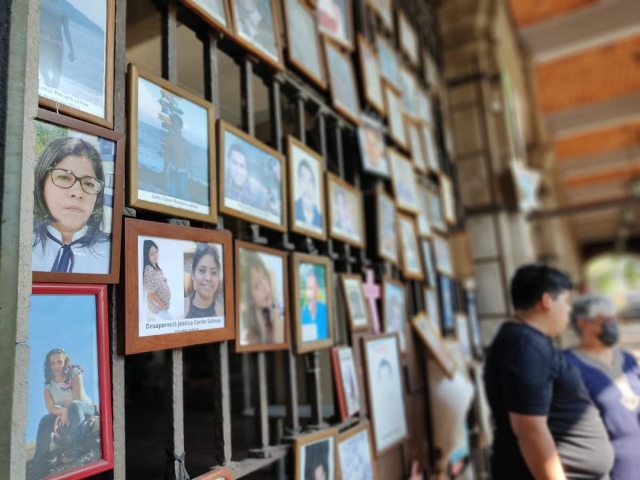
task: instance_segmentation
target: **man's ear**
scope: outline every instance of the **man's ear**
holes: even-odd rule
[[[553,300],[552,296],[548,293],[544,293],[541,298],[539,304],[540,302],[540,305],[544,311],[548,311],[552,309]]]

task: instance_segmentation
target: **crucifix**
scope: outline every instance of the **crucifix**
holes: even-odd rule
[[[366,280],[363,286],[364,295],[368,301],[370,309],[373,329],[374,333],[380,333],[380,325],[378,311],[376,302],[380,297],[380,285],[375,283],[374,272],[372,269],[367,269],[365,274]]]

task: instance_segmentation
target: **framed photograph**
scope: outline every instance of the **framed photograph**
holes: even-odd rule
[[[436,286],[436,274],[434,265],[433,260],[433,252],[430,240],[425,239],[421,239],[420,242],[423,262],[425,273],[425,278],[429,286],[434,287]]]
[[[393,32],[394,28],[393,19],[393,13],[392,0],[366,0],[366,4],[370,6],[375,13],[379,16],[382,21],[382,23],[387,30]]]
[[[392,185],[396,201],[398,208],[409,212],[415,214],[419,213],[417,185],[414,171],[410,159],[402,155],[395,150],[388,148],[388,155],[390,160]]]
[[[378,458],[407,439],[408,433],[403,384],[403,375],[399,352],[398,341],[396,334],[370,335],[362,339],[365,358],[368,394],[376,453]]]
[[[428,189],[427,194],[429,211],[430,215],[431,225],[433,229],[441,233],[448,233],[448,228],[444,218],[441,199],[440,195],[438,193]]]
[[[303,143],[289,135],[288,140],[289,184],[290,230],[320,240],[326,240],[327,236],[325,221],[325,211],[324,162],[322,156],[309,148]]]
[[[284,70],[280,40],[280,33],[278,23],[278,13],[275,0],[230,0],[232,7],[232,17],[234,21],[235,39],[259,58],[277,70]]]
[[[342,289],[347,309],[350,331],[356,331],[367,330],[371,328],[371,319],[368,305],[364,296],[362,280],[360,276],[355,274],[341,274],[340,276]]]
[[[387,40],[382,35],[377,35],[375,39],[376,43],[376,47],[380,64],[382,78],[392,86],[396,91],[400,91],[402,86],[400,78],[400,67],[396,52]],[[392,113],[387,107],[386,111],[390,114]]]
[[[455,323],[456,337],[462,348],[467,365],[473,361],[473,353],[469,328],[469,319],[465,314],[457,312],[455,314]]]
[[[428,170],[425,152],[423,146],[422,137],[418,123],[411,120],[407,120],[406,123],[407,135],[412,159],[417,170],[422,173],[426,173]]]
[[[342,421],[357,414],[361,408],[361,398],[359,390],[352,347],[344,346],[339,346],[332,349],[331,354],[335,386],[338,399],[338,404]]]
[[[365,420],[356,426],[340,434],[337,439],[337,446],[338,464],[341,480],[378,480],[377,471],[375,467],[375,456],[369,422]]]
[[[408,279],[418,280],[422,280],[424,277],[418,244],[414,217],[403,214],[399,214],[397,219],[398,231],[398,235],[400,239],[400,249],[402,260],[402,268],[403,276]]]
[[[399,347],[402,354],[407,354],[406,333],[406,324],[405,320],[407,313],[407,303],[406,292],[404,283],[384,275],[382,283],[382,300],[383,324],[385,333],[397,333]]]
[[[326,429],[301,437],[297,437],[294,442],[295,468],[294,480],[320,479],[327,480],[337,480],[336,473],[335,455],[336,445],[337,429]]]
[[[324,35],[349,51],[353,50],[352,5],[352,0],[315,0],[316,6],[316,13],[320,33]]]
[[[401,65],[399,68],[402,97],[402,101],[404,108],[405,114],[411,116],[413,120],[416,120],[418,115],[417,102],[417,87],[415,78],[408,68]]]
[[[282,232],[286,231],[286,182],[284,174],[285,164],[284,156],[259,141],[255,138],[225,122],[220,120],[218,133],[219,143],[220,212]]]
[[[215,117],[213,105],[160,77],[139,71],[134,65],[129,65],[128,139],[129,145],[128,178],[128,202],[130,206],[169,215],[212,223],[217,222],[215,149]]]
[[[305,75],[321,89],[327,89],[327,80],[321,42],[314,10],[310,6],[299,0],[284,0],[284,18],[288,61]]]
[[[424,144],[427,163],[429,170],[435,173],[441,172],[438,150],[435,141],[434,132],[432,128],[423,123],[422,128],[423,144]]]
[[[365,239],[363,219],[363,203],[361,191],[343,180],[339,177],[327,172],[327,184],[329,203],[329,232],[332,237],[361,249],[365,247]]]
[[[438,332],[433,326],[424,313],[415,316],[412,321],[412,325],[418,336],[444,373],[451,379],[457,368],[457,364],[453,354],[442,340]]]
[[[400,46],[414,66],[418,66],[420,61],[419,40],[415,30],[408,20],[404,13],[400,10],[397,10],[398,29],[399,41]]]
[[[454,305],[454,299],[453,284],[452,280],[448,277],[441,275],[438,278],[438,288],[440,295],[440,301],[442,328],[443,333],[454,332],[455,330]]]
[[[387,194],[381,188],[376,192],[377,233],[377,242],[378,256],[393,263],[397,264],[399,260],[398,256],[397,223],[397,218],[396,205],[392,197]]]
[[[289,290],[287,254],[281,251],[236,240],[235,245],[235,292],[237,317],[236,322],[235,348],[237,352],[245,352],[279,350],[287,349],[289,345],[290,317],[289,308]]]
[[[361,76],[363,81],[364,93],[364,97],[369,104],[382,115],[384,115],[384,100],[382,86],[382,80],[379,60],[375,51],[363,35],[358,34],[358,45]]]
[[[296,353],[300,354],[333,346],[335,335],[332,314],[332,270],[330,260],[326,257],[298,253],[294,253],[292,259],[292,275],[294,291],[294,330],[296,338],[295,347]]]
[[[435,255],[435,262],[436,270],[442,275],[453,276],[454,274],[453,260],[451,256],[451,251],[448,239],[439,235],[433,235],[433,244]]]
[[[418,234],[422,237],[431,238],[432,234],[429,204],[429,199],[428,190],[422,185],[417,185],[419,200],[418,207],[419,205],[419,210],[417,218],[418,230]]]
[[[123,178],[124,170],[125,138],[123,134],[45,110],[40,108],[35,123],[37,160],[34,170],[34,204],[32,250],[32,269],[34,282],[113,283],[119,282]]]
[[[357,125],[361,124],[360,114],[359,97],[357,88],[355,72],[351,60],[348,56],[341,52],[337,46],[331,42],[325,42],[325,52],[328,70],[330,88],[333,107],[352,122]]]
[[[375,121],[367,117],[363,117],[363,120],[358,130],[358,138],[362,162],[362,167],[365,172],[383,177],[388,179],[390,174],[383,131],[381,125]]]
[[[50,1],[42,1],[40,12],[39,66],[39,104],[57,112],[75,117],[113,130],[114,63],[115,41],[115,14],[116,0],[98,0],[90,2],[83,0],[67,0],[66,2]]]
[[[430,96],[423,90],[419,89],[417,93],[418,105],[419,117],[428,127],[433,128],[434,123],[433,114],[433,109]]]
[[[28,386],[26,445],[26,478],[51,479],[85,478],[112,469],[114,464],[112,430],[111,394],[107,293],[107,285],[33,284],[30,300],[28,345],[30,350],[27,382]]]
[[[457,222],[457,218],[455,202],[455,195],[453,181],[447,176],[443,174],[440,177],[440,189],[442,200],[445,221],[450,225],[455,225]]]
[[[181,0],[182,3],[195,12],[208,23],[225,34],[233,36],[233,26],[231,18],[231,10],[229,0]]]
[[[385,101],[389,134],[392,139],[397,145],[405,150],[409,147],[406,135],[404,110],[401,98],[400,93],[388,85],[385,85]]]
[[[427,312],[428,318],[433,327],[438,334],[439,338],[442,334],[440,310],[438,301],[437,284],[434,283],[433,288],[424,288],[424,294],[425,304]]]
[[[232,236],[229,231],[209,230],[131,219],[125,219],[125,295],[124,354],[129,354],[169,349],[233,339],[235,334],[234,322]]]

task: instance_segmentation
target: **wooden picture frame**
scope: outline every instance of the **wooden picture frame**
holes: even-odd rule
[[[430,321],[428,319],[426,315],[422,312],[415,316],[411,321],[414,330],[431,355],[447,377],[452,378],[457,368],[457,364],[455,361],[453,354],[442,340]]]
[[[422,127],[423,144],[424,144],[427,163],[429,171],[438,174],[441,170],[438,150],[434,136],[434,131],[432,127],[423,122]]]
[[[35,125],[38,160],[34,166],[35,183],[33,225],[36,244],[32,246],[32,269],[38,268],[32,272],[34,282],[61,283],[118,283],[120,276],[120,264],[122,216],[122,196],[124,177],[125,151],[125,135],[117,132],[40,108],[37,115]],[[95,175],[99,174],[94,165],[82,166],[65,160],[66,154],[60,158],[55,157],[62,151],[81,148],[80,141],[84,141],[82,158],[93,164],[91,157],[99,156],[104,185],[91,206],[92,196],[83,191],[77,176],[73,185],[68,188],[56,187],[56,198],[45,194],[45,190],[53,184],[50,168],[58,167],[80,175],[80,170],[93,169]],[[68,268],[61,268],[58,255],[61,251],[59,242],[70,243],[86,236],[95,236],[95,243],[88,247],[80,245],[71,248],[72,255],[69,260]],[[51,222],[52,218],[58,218],[58,223],[67,222],[66,230],[76,229],[74,236],[67,241]],[[99,220],[91,218],[97,207],[103,209],[102,222],[112,221],[106,230]],[[75,208],[73,213],[56,212],[64,205]],[[72,145],[64,147],[62,138],[67,138]],[[53,200],[52,206],[47,206],[47,196]],[[105,235],[110,236],[110,246],[106,245]],[[96,271],[106,270],[106,273],[90,273],[90,269]],[[80,226],[79,216],[87,217]],[[75,239],[86,227],[86,233]],[[81,135],[68,135],[73,130]],[[49,143],[40,142],[40,135]],[[60,271],[52,272],[57,264]],[[95,142],[88,137],[95,136]],[[58,137],[53,139],[55,130]]]
[[[42,391],[48,392],[51,399],[55,402],[55,396],[64,395],[64,392],[54,393],[41,383],[43,357],[47,363],[55,356],[61,356],[66,365],[67,358],[74,367],[70,373],[71,378],[82,375],[83,401],[87,396],[95,407],[93,415],[87,415],[87,425],[91,425],[90,432],[83,438],[82,449],[87,454],[100,451],[98,460],[83,464],[84,455],[69,463],[66,470],[60,471],[57,467],[65,463],[65,454],[73,455],[73,449],[79,445],[58,446],[55,452],[57,459],[56,465],[48,465],[49,457],[42,460],[48,463],[42,468],[50,473],[43,477],[50,480],[57,479],[84,478],[114,469],[110,364],[107,285],[36,284],[32,286],[29,326],[29,344],[31,355],[29,366],[29,378],[38,378],[41,382],[30,382],[29,404],[27,410],[29,416],[33,411],[33,402],[42,406],[40,412],[44,415],[40,420],[38,429],[51,427],[51,433],[59,429],[62,435],[64,425],[54,424],[43,400]],[[38,467],[32,458],[26,464],[26,472],[28,479]],[[39,412],[34,419],[26,419],[38,425]],[[55,382],[55,374],[50,371],[51,382]],[[46,446],[50,448],[51,439],[47,438]],[[74,387],[70,378],[68,386]],[[53,467],[58,473],[51,473]]]
[[[210,230],[138,220],[128,218],[125,222],[125,277],[123,282],[125,317],[121,325],[124,341],[119,350],[125,355],[230,340],[235,336],[233,248],[231,231]],[[194,304],[197,294],[198,302],[209,301],[209,305],[201,306]],[[182,293],[177,302],[172,299],[176,291]],[[156,263],[150,260],[155,246]],[[164,310],[156,299],[169,307]],[[141,305],[146,297],[147,303],[146,308]],[[192,269],[187,272],[185,266],[190,264]],[[215,276],[218,284],[212,288]],[[155,332],[141,335],[141,331]]]
[[[380,64],[381,74],[382,78],[386,83],[400,93],[402,86],[400,80],[400,65],[398,60],[396,51],[385,37],[379,34],[378,33],[375,37],[376,48]],[[386,112],[390,113],[387,106]]]
[[[316,14],[318,25],[318,30],[326,40],[332,41],[349,52],[353,51],[354,45],[353,10],[352,0],[331,0],[331,4],[340,11],[341,18],[334,21],[339,25],[342,23],[346,28],[345,34],[347,38],[342,37],[323,25],[323,21],[324,15],[332,15],[328,12],[324,13],[321,9],[323,4],[328,2],[316,1]],[[340,5],[335,4],[340,2]]]
[[[435,264],[437,272],[448,277],[453,277],[455,274],[453,260],[448,239],[440,235],[434,235],[432,239],[435,258]]]
[[[292,299],[294,316],[293,320],[295,340],[295,353],[301,354],[333,346],[335,337],[335,327],[332,315],[333,311],[333,275],[332,263],[327,257],[298,253],[293,253],[291,265],[294,294]],[[306,300],[306,292],[303,298],[301,286],[303,279],[306,283],[311,276],[315,277],[316,314],[324,317],[325,326],[317,322],[315,318],[311,318],[311,313]],[[325,272],[319,274],[316,267]],[[310,338],[317,337],[316,341]]]
[[[426,314],[432,326],[433,326],[439,337],[442,337],[442,324],[438,294],[438,290],[437,279],[435,284],[429,288],[424,288],[423,292],[425,304]]]
[[[287,142],[289,181],[288,198],[290,218],[289,227],[291,231],[323,241],[327,239],[327,232],[325,190],[324,160],[322,156],[308,147],[302,142],[288,135]],[[311,224],[305,220],[303,209],[304,201],[301,194],[298,199],[298,178],[306,166],[311,173],[305,177],[308,183],[310,174],[311,182],[315,177],[315,191],[313,195],[315,201],[313,217]]]
[[[418,243],[418,236],[416,230],[415,219],[411,216],[404,214],[398,214],[397,222],[398,234],[400,241],[400,250],[402,262],[402,271],[405,278],[413,280],[423,280],[424,276]]]
[[[400,90],[402,93],[402,104],[404,108],[405,116],[409,117],[409,119],[414,121],[418,120],[418,101],[417,97],[418,89],[415,77],[410,69],[404,65],[400,65],[399,70],[399,77],[401,86]]]
[[[326,68],[321,38],[318,29],[315,12],[310,6],[299,0],[283,0],[284,30],[285,31],[287,59],[293,66],[301,72],[318,87],[323,90],[327,88],[328,84]],[[304,63],[308,58],[310,54],[309,49],[304,47],[300,40],[306,37],[312,37],[309,33],[312,29],[315,33],[315,49],[317,53],[317,63],[318,71],[314,72],[312,66]],[[296,8],[300,10],[301,14],[306,15],[304,21],[291,23]],[[299,32],[304,32],[304,36],[296,31],[294,35],[294,29],[299,29]],[[296,53],[296,48],[300,48],[304,50]]]
[[[417,171],[424,174],[428,172],[427,160],[425,148],[422,135],[419,128],[420,123],[410,119],[406,119],[405,124],[407,132],[406,136],[409,144],[409,148],[414,165]]]
[[[431,287],[436,286],[437,281],[433,258],[433,251],[431,242],[429,239],[421,238],[420,240],[422,257],[426,283]]]
[[[377,228],[377,255],[381,258],[395,264],[399,264],[397,226],[397,218],[396,203],[392,197],[385,192],[382,188],[378,188],[376,192],[376,208]]]
[[[326,176],[327,198],[329,217],[329,234],[333,238],[361,249],[365,249],[365,243],[366,239],[365,235],[362,192],[339,177],[327,171]],[[342,199],[341,206],[337,205],[337,197],[342,191]]]
[[[439,193],[428,188],[427,194],[432,230],[439,233],[444,234],[448,234],[448,227],[444,219],[441,197]]]
[[[87,111],[91,102],[86,99],[76,99],[77,108],[64,102],[72,96],[70,91],[59,90],[61,83],[69,88],[74,86],[61,80],[66,76],[62,72],[72,65],[67,64],[67,53],[60,51],[59,55],[66,57],[59,60],[60,70],[57,77],[52,71],[50,81],[56,86],[39,85],[38,92],[38,104],[52,111],[113,130],[114,126],[114,84],[116,0],[102,0],[106,7],[105,16],[105,22],[103,26],[97,24],[85,17],[96,29],[87,29],[93,36],[101,29],[104,33],[104,73],[102,94],[104,98],[103,105],[92,105],[94,112]],[[89,48],[98,42],[79,43],[77,36],[75,48],[68,44],[69,50],[68,56],[70,63],[80,69],[100,70],[98,66],[92,64],[90,69],[86,62],[95,62],[95,52],[82,52],[77,59],[71,60],[72,55],[75,59],[75,49]],[[40,62],[49,53],[54,56],[59,53],[51,50],[51,45],[55,43],[55,39],[48,37],[42,28],[40,34]],[[88,82],[92,79],[78,72],[69,72],[75,84],[81,83],[88,90],[92,90],[84,83]],[[39,65],[42,78],[49,77],[49,68]],[[56,13],[47,11],[46,4],[39,15],[51,15]],[[81,103],[88,105],[84,110],[79,108]],[[103,115],[99,113],[98,109],[104,109]],[[69,36],[65,37],[67,41],[73,37]],[[65,48],[62,43],[60,49]],[[55,58],[52,63],[56,63]]]
[[[199,476],[194,478],[193,480],[234,480],[234,475],[232,471],[227,468],[223,467],[217,467],[210,471]]]
[[[383,92],[382,73],[381,75],[380,65],[377,53],[362,34],[358,34],[357,40],[358,44],[358,56],[363,89],[363,95],[366,101],[381,115],[385,116],[385,108]]]
[[[328,471],[324,472],[326,478],[330,478],[330,472],[334,472],[336,467],[335,457],[336,448],[337,428],[331,428],[314,432],[304,436],[296,437],[294,441],[294,466],[295,470],[293,476],[294,480],[304,480],[308,478],[313,478],[314,470],[323,464],[322,459],[316,464],[313,460],[317,460],[313,457],[323,457],[327,454],[326,463]],[[306,457],[307,449],[315,445],[319,446],[313,449],[312,462],[308,467]],[[326,441],[328,444],[326,450],[322,445]]]
[[[351,332],[363,331],[371,329],[372,325],[371,320],[371,314],[369,308],[369,304],[364,295],[362,279],[360,275],[342,273],[340,276],[340,281],[349,324],[349,328]]]
[[[283,350],[289,349],[290,339],[290,326],[291,316],[290,311],[288,254],[282,251],[258,245],[253,243],[235,240],[235,310],[236,314],[235,325],[235,352],[253,352]],[[259,278],[256,281],[264,291],[266,283],[269,294],[268,306],[258,305],[246,292],[252,288],[245,288],[244,282],[251,282],[255,275]],[[268,309],[268,322],[261,326],[255,312],[263,309]],[[243,328],[246,319],[246,324],[256,323],[252,330],[251,327]]]
[[[398,336],[398,343],[401,354],[405,356],[408,352],[408,346],[406,326],[407,308],[407,293],[404,283],[385,274],[382,279],[382,324],[384,333],[396,333]]]
[[[399,91],[387,84],[385,84],[385,107],[387,114],[388,134],[395,144],[404,150],[409,150],[408,142],[406,137],[405,118],[404,109]]]
[[[337,478],[344,479],[349,478],[344,472],[360,466],[362,476],[356,478],[378,480],[373,443],[370,424],[367,420],[363,420],[357,425],[349,429],[338,435],[337,440],[337,463],[336,472],[339,472]],[[367,446],[366,450],[361,444],[359,448],[353,446],[345,453],[341,455],[341,447],[343,444],[361,441],[364,435],[366,438]],[[361,457],[368,453],[368,458]]]
[[[276,0],[268,0],[262,4],[268,4],[272,23],[272,28],[267,32],[263,32],[265,35],[272,32],[274,44],[272,46],[275,51],[269,52],[265,45],[260,45],[255,43],[255,39],[249,39],[238,23],[241,19],[249,19],[252,12],[242,12],[238,11],[237,0],[230,0],[232,14],[234,39],[245,48],[258,58],[276,70],[281,71],[285,70],[283,58],[279,24],[279,12],[276,6]],[[257,28],[253,35],[259,34]],[[262,16],[264,12],[257,12]]]
[[[417,217],[416,216],[417,221],[418,233],[421,238],[431,238],[433,233],[429,207],[429,196],[427,188],[421,184],[417,184],[418,191],[419,205],[418,203],[419,211]]]
[[[389,334],[371,335],[362,338],[365,361],[367,392],[370,415],[373,427],[373,436],[377,459],[404,442],[408,437],[408,431],[403,380],[404,374],[399,352],[398,339],[396,332]],[[383,424],[380,420],[383,415],[385,419],[393,417],[390,426],[388,421]]]
[[[380,19],[382,24],[388,31],[393,32],[394,30],[393,13],[392,0],[366,0],[366,4],[377,14]]]
[[[180,0],[187,8],[193,11],[210,25],[225,35],[232,37],[234,36],[233,29],[233,22],[231,10],[230,0],[219,0],[222,5],[224,12],[224,21],[218,17],[204,5],[202,0]]]
[[[385,139],[382,125],[378,122],[368,117],[363,115],[361,124],[358,129],[358,140],[362,163],[362,170],[366,173],[386,178],[390,178],[389,162],[387,156]]]
[[[387,150],[391,168],[391,181],[397,207],[402,210],[415,215],[419,213],[418,198],[418,192],[414,169],[410,159],[392,148],[388,148]]]
[[[215,110],[212,104],[160,77],[141,71],[130,63],[128,75],[129,90],[128,113],[128,130],[129,150],[127,174],[127,197],[129,206],[177,217],[210,223],[217,223],[216,182]],[[180,115],[187,107],[201,118],[193,119],[198,126],[202,120],[208,137],[206,163],[208,175],[196,176],[196,170],[193,165],[193,153],[197,152],[194,147],[205,149],[184,139],[181,132],[176,133],[180,137],[170,143],[172,150],[189,149],[190,155],[189,165],[175,166],[171,159],[165,158],[164,163],[170,171],[157,172],[151,168],[151,162],[160,162],[159,146],[155,137],[163,131],[147,122],[158,122],[168,132],[164,135],[169,139],[169,129],[174,127],[172,117],[176,122],[176,129],[185,123]],[[140,115],[139,94],[140,85],[155,99],[158,99],[158,104],[145,105],[145,115]],[[208,206],[191,200],[197,191],[201,190],[199,180],[208,179],[208,185],[204,185],[204,195],[201,191],[199,201],[208,200]],[[140,123],[144,126],[146,132],[144,144],[139,141]],[[139,166],[141,157],[148,163],[143,172]],[[204,159],[199,157],[199,167],[205,167]],[[140,189],[140,181],[148,188],[156,191]],[[141,146],[148,152],[141,156],[139,151]]]
[[[348,346],[339,346],[331,348],[331,358],[334,382],[338,403],[338,407],[342,421],[354,416],[361,411],[361,406],[363,398],[359,389],[359,385],[353,350]]]
[[[287,194],[285,157],[254,137],[224,121],[220,120],[218,126],[219,208],[220,212],[281,232],[287,231]],[[243,183],[240,187],[234,183],[235,171]],[[235,154],[228,165],[227,155]],[[259,205],[268,205],[266,210]],[[278,161],[278,166],[270,160]],[[251,191],[253,195],[245,196]]]
[[[407,18],[403,11],[397,8],[396,12],[396,16],[398,24],[398,42],[401,48],[407,56],[413,66],[419,66],[420,58],[419,38],[413,26],[409,23]]]
[[[344,54],[335,42],[325,40],[324,44],[329,84],[333,108],[357,126],[361,124],[361,114],[356,76],[354,67],[350,57]],[[352,101],[354,105],[347,105],[347,101]],[[345,78],[340,73],[346,74],[349,78]]]

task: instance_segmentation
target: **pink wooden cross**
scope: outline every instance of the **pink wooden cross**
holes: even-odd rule
[[[372,324],[374,333],[380,333],[380,325],[377,304],[377,300],[381,297],[379,284],[376,284],[374,278],[374,271],[371,269],[367,269],[365,274],[366,280],[363,286],[364,294],[368,301],[372,319]]]

